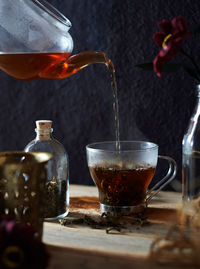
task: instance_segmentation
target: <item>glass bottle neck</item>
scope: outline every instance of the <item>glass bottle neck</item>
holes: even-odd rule
[[[197,85],[196,90],[196,109],[195,109],[198,114],[200,114],[200,85]]]
[[[52,134],[53,130],[52,128],[50,129],[43,129],[45,130],[41,129],[37,129],[37,128],[35,129],[36,135],[36,140],[48,140],[52,139]]]
[[[198,86],[197,84],[196,91],[196,95],[199,100],[200,98],[200,83]]]
[[[200,85],[197,85],[196,90],[196,100],[195,105],[191,119],[192,121],[196,121],[199,120],[200,112]]]

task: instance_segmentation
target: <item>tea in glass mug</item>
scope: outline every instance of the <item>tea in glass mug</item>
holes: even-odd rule
[[[158,145],[151,142],[141,141],[118,141],[119,146],[116,148],[116,141],[111,142],[106,142],[94,143],[86,146],[86,149],[88,165],[91,176],[98,189],[100,204],[100,208],[102,212],[114,212],[122,214],[128,214],[134,212],[140,212],[148,203],[154,195],[155,195],[175,178],[177,168],[176,163],[172,158],[165,156],[158,156]],[[158,158],[166,159],[169,163],[169,167],[167,175],[162,179],[148,192],[148,188],[154,176],[156,169]]]

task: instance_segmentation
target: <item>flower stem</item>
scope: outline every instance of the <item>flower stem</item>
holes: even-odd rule
[[[182,49],[179,51],[184,55],[189,59],[190,59],[190,60],[194,66],[197,70],[200,75],[200,70],[198,66],[192,57]]]

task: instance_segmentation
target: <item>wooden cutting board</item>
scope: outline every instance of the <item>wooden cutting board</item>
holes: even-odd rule
[[[145,214],[149,223],[141,224],[130,217],[124,220],[124,225],[120,232],[114,230],[108,234],[106,232],[106,227],[94,228],[86,222],[80,223],[82,219],[87,218],[94,220],[96,224],[101,220],[97,195],[98,196],[96,187],[75,185],[70,185],[70,209],[69,218],[73,222],[64,226],[57,222],[44,222],[44,228],[43,241],[48,245],[48,249],[51,254],[51,259],[49,269],[75,268],[94,268],[109,269],[114,268],[116,269],[126,267],[126,269],[133,268],[163,268],[163,266],[155,263],[150,262],[148,258],[150,247],[157,235],[164,236],[172,223],[176,221],[176,210],[181,204],[181,193],[162,192],[155,198],[149,206]]]

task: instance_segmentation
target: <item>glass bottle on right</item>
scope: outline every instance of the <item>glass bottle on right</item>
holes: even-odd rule
[[[194,200],[200,197],[200,84],[195,88],[197,88],[197,102],[193,113],[190,119],[188,127],[183,139],[182,146],[182,186],[183,202],[189,202]]]

